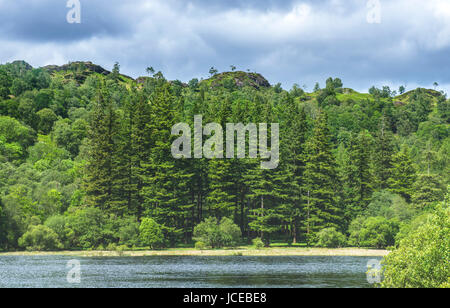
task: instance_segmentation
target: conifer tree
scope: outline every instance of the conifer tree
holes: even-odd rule
[[[209,161],[209,170],[208,175],[209,191],[207,199],[210,214],[219,220],[223,217],[231,217],[235,209],[234,204],[235,197],[233,194],[233,189],[234,183],[232,182],[231,163],[230,159],[213,159]]]
[[[367,131],[363,131],[360,133],[351,137],[348,153],[348,158],[343,167],[342,173],[343,185],[345,194],[344,201],[346,209],[346,218],[350,221],[359,215],[361,215],[370,202],[373,191],[373,177],[371,167],[371,161],[373,138]]]
[[[335,159],[331,150],[330,132],[327,123],[327,116],[321,111],[316,120],[314,132],[308,143],[308,158],[304,174],[306,183],[305,187],[304,198],[306,199],[304,212],[305,214],[304,228],[307,234],[307,238],[311,240],[317,232],[324,228],[328,228],[333,227],[339,229],[341,222],[340,216],[342,211],[338,207],[335,197],[336,192],[335,190],[337,182],[336,165]]]
[[[285,190],[287,187],[282,187],[286,182],[287,178],[282,167],[279,164],[277,169],[261,169],[261,151],[258,159],[249,159],[247,162],[248,169],[244,177],[248,187],[248,197],[250,206],[249,213],[249,228],[257,232],[267,247],[270,242],[270,235],[275,232],[280,230],[283,222],[283,217],[280,212],[280,205],[286,201]],[[265,103],[262,107],[262,111],[260,115],[260,121],[263,123],[272,123],[274,118],[272,107],[270,103]],[[259,130],[259,135],[264,134],[271,137],[271,131],[268,126],[268,130]],[[270,145],[267,150],[270,151]]]
[[[302,216],[302,204],[305,200],[302,196],[302,192],[305,186],[304,177],[303,177],[306,164],[306,146],[307,132],[308,128],[306,115],[304,108],[300,108],[290,96],[286,104],[286,119],[281,128],[281,138],[280,142],[281,150],[281,167],[286,167],[285,172],[289,179],[286,186],[289,190],[287,195],[289,200],[280,207],[283,214],[285,222],[291,233],[293,243],[297,243],[298,231],[300,224],[300,220]]]
[[[258,159],[253,159],[251,165],[245,177],[249,190],[248,196],[251,206],[249,217],[250,221],[248,226],[254,231],[256,231],[265,244],[268,246],[270,242],[270,234],[280,230],[283,217],[279,212],[276,201],[281,197],[275,188],[276,182],[274,174],[275,170],[267,170],[261,169],[260,164]]]
[[[142,186],[141,193],[143,197],[145,215],[154,219],[165,228],[167,234],[172,242],[176,241],[180,236],[189,232],[192,228],[185,224],[187,217],[190,212],[192,205],[189,195],[189,190],[186,184],[192,175],[182,168],[182,160],[177,160],[171,156],[171,146],[174,136],[171,136],[171,129],[175,122],[176,116],[172,105],[173,101],[169,90],[170,86],[168,82],[161,78],[150,99],[150,107],[152,118],[151,122],[147,125],[146,130],[151,134],[152,146],[150,153],[150,157],[146,160],[141,162],[141,167],[146,172],[141,176]]]
[[[235,208],[235,195],[232,171],[232,160],[222,157],[210,159],[208,165],[208,177],[209,189],[207,198],[208,208],[210,215],[216,217],[219,221],[223,217],[230,217],[234,214]],[[227,122],[231,121],[232,112],[231,107],[232,104],[229,97],[225,97],[224,101],[219,105],[215,105],[218,109],[218,113],[211,116],[215,122],[220,124],[222,128],[225,128]],[[222,148],[226,150],[226,143],[225,138],[222,138]],[[219,132],[215,132],[216,135]]]
[[[395,151],[394,148],[393,135],[391,131],[387,128],[387,122],[383,116],[383,118],[379,130],[376,136],[375,143],[375,148],[373,160],[374,164],[374,170],[377,184],[377,188],[382,189],[387,189],[389,185],[387,181],[390,177],[390,173],[392,168],[392,157]]]
[[[108,212],[113,212],[119,209],[114,209],[116,198],[114,191],[116,176],[116,168],[117,149],[116,145],[119,132],[119,125],[118,116],[107,91],[103,86],[99,91],[97,100],[93,109],[88,138],[88,158],[84,181],[84,188],[86,192],[86,201],[88,205],[96,207]]]
[[[408,202],[410,202],[412,194],[415,192],[413,186],[416,180],[416,171],[412,161],[406,148],[405,147],[400,151],[392,157],[392,167],[390,175],[388,182],[389,190],[393,192],[402,196]]]
[[[154,120],[150,107],[149,100],[142,91],[134,91],[132,93],[132,108],[134,108],[134,117],[131,135],[134,153],[131,158],[131,172],[132,176],[131,181],[131,187],[137,190],[135,209],[130,209],[130,211],[135,212],[139,220],[143,217],[143,210],[144,198],[143,193],[144,179],[151,175],[151,170],[147,169],[145,166],[149,164],[154,143],[152,137],[151,127]]]
[[[413,186],[412,203],[420,209],[426,209],[435,203],[443,200],[446,190],[440,179],[438,175],[432,174],[420,174],[417,179]]]

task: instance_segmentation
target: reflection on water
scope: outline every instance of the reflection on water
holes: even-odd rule
[[[314,257],[310,256],[286,257],[246,257],[240,256],[218,257],[194,257],[184,256],[180,257],[158,256],[147,257],[79,258],[81,265],[81,284],[76,285],[67,283],[67,274],[69,270],[66,266],[68,261],[75,257],[45,256],[24,257],[12,256],[0,256],[0,287],[132,287],[215,288],[223,288],[230,287],[239,288],[266,287],[270,288],[281,287],[305,288],[322,287],[370,287],[366,279],[367,261],[374,258],[364,257]]]

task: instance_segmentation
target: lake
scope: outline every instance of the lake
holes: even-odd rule
[[[116,257],[91,257],[85,258],[54,256],[0,256],[0,286],[9,288],[24,287],[28,288],[41,287],[47,288],[52,287],[74,288],[81,287],[102,287],[173,288],[275,288],[279,287],[288,288],[367,288],[372,286],[366,280],[367,264],[369,260],[381,260],[381,258],[367,257],[352,257],[276,256],[254,257],[237,256],[209,257],[186,256]],[[79,260],[80,268],[81,284],[69,284],[66,277],[71,269],[67,267],[68,260]]]

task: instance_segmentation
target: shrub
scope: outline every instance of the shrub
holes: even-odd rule
[[[116,251],[121,252],[123,252],[129,250],[129,247],[126,245],[120,245],[116,247]]]
[[[66,228],[66,217],[62,215],[57,215],[49,217],[46,221],[44,225],[49,228],[53,230],[58,236],[59,241],[63,244],[64,248],[69,248],[69,246],[67,242],[68,238],[67,234],[69,232]]]
[[[213,217],[205,219],[205,221],[197,225],[194,229],[193,239],[196,241],[200,241],[213,248],[221,247],[221,237],[217,219]]]
[[[195,243],[195,248],[199,250],[204,250],[206,247],[205,243],[200,241],[199,241]]]
[[[352,245],[360,247],[384,248],[395,245],[395,237],[399,229],[399,224],[397,220],[389,220],[383,217],[370,217],[366,219],[361,217],[354,219],[350,225],[349,230],[350,235],[349,242]]]
[[[118,230],[115,234],[119,241],[119,244],[124,245],[130,247],[135,246],[139,244],[139,223],[138,223],[134,220],[135,219],[131,217],[129,218],[123,218],[119,220],[118,225]]]
[[[450,255],[449,251],[450,243],[450,209],[439,206],[425,224],[414,230],[401,240],[399,247],[384,258],[383,262],[384,278],[381,287],[410,288],[444,288],[450,286]]]
[[[194,229],[194,240],[202,242],[206,245],[213,248],[228,247],[232,247],[237,245],[241,236],[241,232],[238,226],[234,224],[232,220],[228,218],[223,218],[219,224],[216,218],[210,217],[203,222],[197,225]]]
[[[242,234],[240,228],[230,219],[225,217],[221,221],[219,226],[219,230],[221,237],[222,245],[226,247],[233,247],[237,246],[240,240]]]
[[[107,217],[100,209],[92,207],[87,207],[85,208],[77,209],[70,213],[70,214],[67,218],[67,222],[66,226],[70,242],[70,247],[79,247],[85,249],[106,245],[106,239],[107,237],[105,233],[104,228]]]
[[[402,239],[407,238],[410,233],[415,231],[421,227],[421,226],[425,225],[432,215],[432,214],[428,213],[424,213],[422,214],[417,216],[413,219],[410,221],[401,224],[399,231],[396,236],[395,239],[396,247],[400,243]]]
[[[261,238],[256,238],[252,240],[253,246],[257,249],[261,249],[265,247],[265,245],[263,241],[262,242]]]
[[[328,228],[324,229],[317,233],[317,239],[316,246],[321,247],[333,248],[342,247],[344,246],[346,242],[346,236],[339,232],[333,227],[334,228]]]
[[[110,243],[106,248],[107,251],[116,251],[117,249],[117,245],[114,243]],[[99,247],[98,250],[100,250]]]
[[[144,218],[141,223],[140,228],[139,226],[140,238],[141,244],[145,246],[150,246],[151,249],[156,249],[160,248],[164,246],[164,236],[162,226],[157,223],[154,219],[150,218]]]
[[[385,190],[379,192],[375,192],[372,197],[372,202],[368,206],[365,214],[369,217],[376,217],[381,216],[387,219],[392,219],[396,218],[402,221],[409,220],[414,216],[416,212],[412,205],[408,204],[401,196]]]
[[[58,235],[51,229],[43,225],[36,225],[38,226],[31,225],[28,230],[19,240],[19,246],[28,249],[26,250],[42,251],[47,250],[47,251],[63,249],[63,246],[58,239]]]

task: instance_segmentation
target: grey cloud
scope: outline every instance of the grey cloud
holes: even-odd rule
[[[81,0],[82,14],[82,24],[69,24],[66,19],[67,14],[70,9],[66,7],[67,0],[42,0],[38,1],[34,0],[9,0],[0,2],[0,36],[8,38],[9,40],[30,41],[38,43],[43,42],[64,42],[75,41],[95,36],[116,36],[129,34],[133,25],[129,22],[128,16],[124,16],[118,9],[122,1],[115,1],[95,0],[85,1]]]
[[[82,25],[66,24],[65,17],[68,10],[65,6],[65,0],[9,1],[0,0],[0,42],[8,42],[0,52],[0,61],[22,58],[37,66],[46,64],[50,61],[62,62],[82,59],[95,61],[109,69],[115,61],[120,61],[123,73],[137,77],[145,73],[145,67],[150,65],[164,72],[168,78],[186,81],[193,77],[207,76],[210,65],[226,71],[232,63],[242,70],[259,71],[272,82],[281,82],[288,88],[294,83],[307,84],[311,90],[316,81],[323,83],[328,76],[341,77],[347,86],[366,91],[371,85],[381,86],[384,81],[393,84],[421,84],[426,87],[436,81],[442,84],[450,84],[450,74],[446,68],[450,63],[450,8],[444,0],[431,0],[424,3],[418,0],[382,0],[382,24],[368,24],[366,20],[366,0],[316,0],[294,1],[249,0],[245,1],[192,0],[188,1],[174,0],[130,1],[82,0]]]

